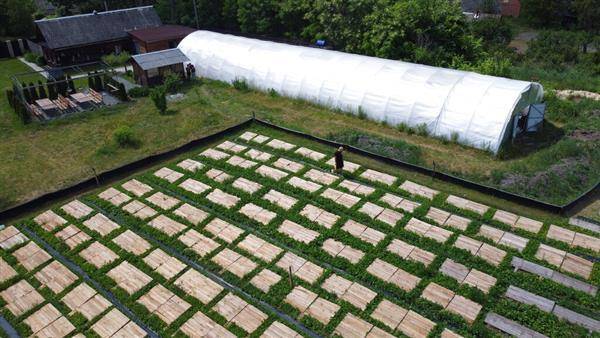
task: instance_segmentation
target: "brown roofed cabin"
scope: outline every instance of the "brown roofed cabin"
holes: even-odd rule
[[[179,75],[182,79],[185,78],[185,74],[184,63],[190,60],[177,48],[158,51],[132,56],[132,64],[134,71],[134,77],[136,82],[141,85],[148,86],[158,85],[162,83],[167,73],[171,72]]]
[[[162,23],[158,15],[152,6],[140,7],[102,12],[39,20],[35,21],[36,27],[36,39],[28,41],[31,50],[43,55],[49,65],[54,66],[61,66],[84,63],[98,60],[104,55],[123,51],[134,52],[133,43],[128,32],[135,30],[159,27]]]
[[[183,26],[173,25],[164,25],[159,27],[154,27],[132,31],[128,32],[134,42],[134,46],[136,53],[145,53],[168,49],[176,48],[180,41],[195,30],[195,29]]]

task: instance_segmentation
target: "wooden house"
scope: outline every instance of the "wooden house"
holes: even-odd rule
[[[163,25],[158,27],[153,27],[131,31],[129,33],[133,41],[136,54],[152,52],[167,49],[176,48],[180,41],[189,34],[195,31],[195,29],[183,26],[173,25]]]
[[[39,20],[35,21],[36,29],[36,38],[28,42],[31,50],[43,55],[49,65],[54,66],[61,66],[85,63],[99,60],[104,55],[123,51],[134,52],[133,43],[128,33],[130,31],[162,26],[162,22],[152,6],[140,7],[102,12]]]

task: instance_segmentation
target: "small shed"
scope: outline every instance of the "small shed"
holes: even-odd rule
[[[144,86],[152,86],[162,83],[165,75],[170,72],[177,74],[182,78],[185,78],[185,74],[184,63],[190,60],[177,48],[163,50],[142,54],[132,56],[132,63],[134,71],[134,78],[137,83]]]
[[[197,29],[176,25],[164,25],[157,27],[152,27],[130,31],[129,33],[134,43],[134,48],[137,54],[146,53],[173,48],[176,48],[180,41],[188,35]]]

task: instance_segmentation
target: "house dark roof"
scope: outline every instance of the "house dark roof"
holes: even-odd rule
[[[197,30],[195,29],[184,26],[172,25],[164,25],[159,27],[153,27],[149,28],[130,31],[129,34],[134,38],[141,41],[148,43],[159,41],[171,40],[176,39],[182,39],[186,36]]]
[[[35,21],[36,24],[44,38],[47,46],[52,49],[58,49],[121,39],[128,38],[128,32],[134,30],[160,26],[162,23],[156,12],[152,6],[134,8],[87,14],[64,17],[52,19],[44,19]]]
[[[500,5],[498,0],[461,0],[461,5],[463,12],[475,13],[478,11],[482,12],[480,13],[497,14],[501,11]]]
[[[185,62],[190,60],[177,48],[172,48],[174,49],[170,49],[147,53],[132,56],[132,59],[144,70],[177,64]]]

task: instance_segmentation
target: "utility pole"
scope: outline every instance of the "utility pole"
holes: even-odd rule
[[[193,4],[195,17],[196,24],[196,28],[199,29],[199,24],[198,15],[197,11],[196,0],[193,0]]]
[[[108,5],[107,0],[104,0],[104,4],[105,10],[106,11],[110,10],[108,9]]]

